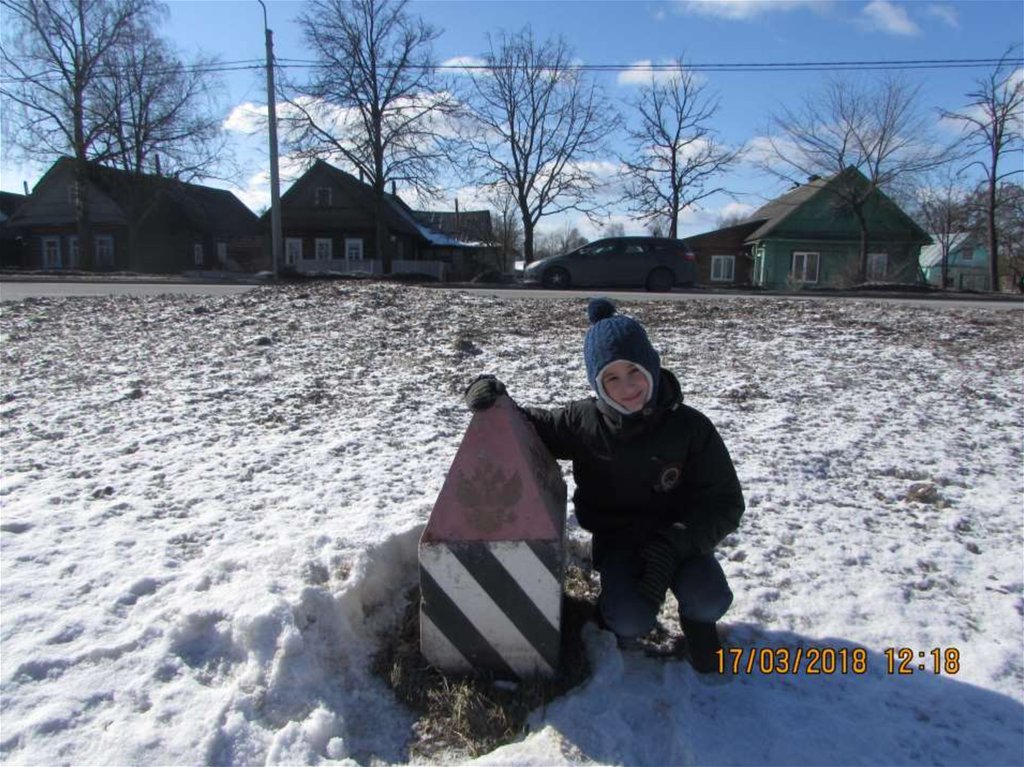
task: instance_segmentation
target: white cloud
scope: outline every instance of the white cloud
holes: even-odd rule
[[[955,29],[960,27],[959,18],[956,10],[952,5],[946,4],[932,4],[926,7],[926,12],[930,15],[940,20],[950,27]]]
[[[648,59],[631,63],[629,68],[619,73],[617,80],[618,85],[637,86],[651,85],[652,81],[659,84],[668,83],[681,77],[685,70],[678,60],[671,59],[660,62],[656,67],[652,61]]]
[[[920,33],[919,27],[911,19],[904,8],[895,4],[889,0],[872,0],[863,8],[861,16],[870,28],[889,34],[907,36],[914,36]]]
[[[222,125],[223,130],[247,135],[266,130],[267,120],[267,105],[250,102],[245,102],[234,107]]]
[[[800,9],[819,9],[824,0],[681,0],[677,4],[677,8],[684,13],[741,21],[748,21],[768,13],[788,12]]]
[[[712,211],[715,215],[717,219],[722,220],[747,217],[755,211],[757,207],[751,204],[733,201],[728,203],[720,208],[716,211]]]
[[[457,56],[444,60],[441,64],[442,67],[454,69],[455,73],[464,75],[477,76],[489,74],[489,70],[481,68],[487,65],[487,60],[480,57],[472,56]]]

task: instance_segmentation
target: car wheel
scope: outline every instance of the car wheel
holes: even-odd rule
[[[665,268],[659,268],[652,271],[648,276],[646,283],[646,290],[656,292],[666,292],[671,290],[674,284],[674,276],[671,271]]]
[[[543,285],[550,289],[565,289],[569,287],[570,281],[570,275],[565,269],[556,267],[547,270],[543,276]]]

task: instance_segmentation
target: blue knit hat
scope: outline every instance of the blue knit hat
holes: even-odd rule
[[[660,373],[660,356],[651,344],[644,328],[638,321],[630,317],[616,313],[616,306],[607,298],[595,298],[589,302],[587,311],[591,324],[584,341],[584,355],[589,383],[601,399],[617,411],[624,413],[629,413],[607,396],[601,384],[601,374],[608,365],[619,360],[628,361],[638,366],[649,376],[651,396],[648,402],[655,400]]]

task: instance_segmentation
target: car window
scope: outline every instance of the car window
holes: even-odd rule
[[[604,243],[599,245],[594,245],[580,251],[584,255],[594,256],[607,255],[615,251],[615,243]]]
[[[645,252],[645,247],[641,244],[636,243],[626,244],[624,251],[625,253],[631,255],[637,255],[641,254]]]

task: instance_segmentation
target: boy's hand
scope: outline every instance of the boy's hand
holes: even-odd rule
[[[486,374],[479,376],[470,383],[464,394],[464,399],[469,409],[475,412],[489,408],[501,394],[506,392],[504,384],[493,375]]]
[[[638,590],[642,597],[660,606],[664,603],[666,594],[678,564],[678,560],[675,550],[669,541],[660,537],[655,537],[642,548],[640,554],[645,563],[643,575],[638,585]]]

